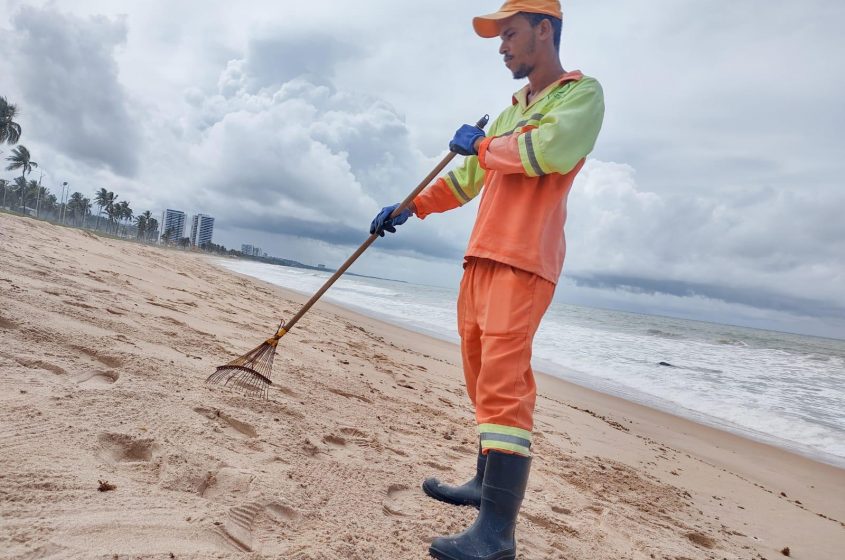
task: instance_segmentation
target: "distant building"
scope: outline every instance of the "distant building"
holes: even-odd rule
[[[186,214],[180,210],[166,209],[162,216],[162,225],[161,229],[162,235],[162,239],[165,237],[170,240],[177,240],[185,237]]]
[[[250,244],[241,244],[241,252],[243,255],[257,257],[267,257],[267,254],[262,252],[261,248]]]
[[[214,217],[203,214],[192,215],[190,237],[191,246],[204,247],[212,242],[214,223]]]

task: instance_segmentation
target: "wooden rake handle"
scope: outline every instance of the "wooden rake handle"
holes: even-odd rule
[[[380,236],[374,233],[360,246],[308,301],[291,320],[282,326],[277,333],[277,336],[282,336],[292,328],[324,294],[370,246]],[[393,218],[397,216],[408,207],[416,196],[438,176],[457,154],[456,152],[449,152],[399,205],[389,217]],[[483,130],[489,121],[489,115],[484,115],[475,125]]]

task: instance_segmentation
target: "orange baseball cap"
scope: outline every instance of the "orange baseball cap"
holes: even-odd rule
[[[520,12],[526,12],[551,15],[562,20],[562,12],[559,0],[507,0],[498,12],[473,18],[473,25],[474,29],[479,36],[486,38],[492,38],[499,36],[499,22]]]

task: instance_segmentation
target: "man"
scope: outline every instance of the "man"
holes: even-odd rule
[[[393,232],[413,214],[420,218],[462,206],[484,191],[466,253],[458,301],[458,326],[467,391],[475,408],[480,440],[476,476],[462,486],[449,486],[428,478],[422,488],[432,498],[455,505],[472,505],[481,509],[475,523],[461,534],[433,539],[429,554],[438,559],[515,559],[516,553],[514,530],[528,480],[536,387],[530,363],[533,337],[551,300],[562,269],[565,252],[564,228],[567,198],[575,177],[593,148],[603,120],[604,104],[600,83],[578,71],[565,72],[558,57],[562,15],[559,0],[508,0],[498,12],[473,19],[474,30],[483,38],[501,38],[500,54],[515,79],[528,78],[528,84],[513,96],[512,103],[491,125],[488,137],[476,126],[464,125],[455,134],[449,149],[467,157],[461,167],[449,172],[419,194],[409,209],[393,219],[388,218],[397,205],[385,207],[371,224],[371,233]]]

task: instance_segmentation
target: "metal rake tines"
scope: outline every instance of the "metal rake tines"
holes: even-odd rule
[[[206,383],[221,384],[235,388],[249,396],[258,396],[266,398],[269,387],[272,383],[269,378],[276,350],[275,342],[271,339],[246,354],[222,366],[218,367],[214,373],[207,378]]]
[[[266,398],[269,387],[272,382],[265,377],[250,369],[239,366],[227,366],[219,366],[216,371],[207,380],[208,383],[215,383],[233,387],[248,396],[255,396]]]

